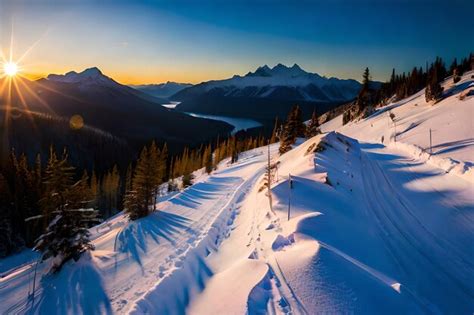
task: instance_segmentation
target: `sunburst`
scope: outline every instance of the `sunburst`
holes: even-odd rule
[[[15,62],[8,62],[4,64],[3,63],[3,68],[4,74],[11,77],[15,76],[18,72],[19,71],[18,66]]]

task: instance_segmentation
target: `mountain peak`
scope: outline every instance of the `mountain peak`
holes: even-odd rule
[[[292,67],[289,67],[280,63],[279,62],[276,66],[271,69],[271,73],[274,75],[294,77],[306,75],[309,73],[298,67],[300,66],[295,63]]]
[[[92,68],[89,68],[80,73],[79,75],[84,76],[94,76],[103,75],[103,74],[99,68],[95,67],[90,67]]]
[[[79,73],[75,71],[70,71],[63,75],[53,74],[48,75],[47,79],[51,81],[61,82],[66,83],[81,83],[100,80],[105,81],[113,81],[104,75],[99,68],[95,67],[91,67],[86,69]]]
[[[295,63],[291,68],[294,69],[302,70],[300,66],[299,65]]]

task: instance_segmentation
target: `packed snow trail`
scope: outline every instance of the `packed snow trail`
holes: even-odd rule
[[[473,197],[468,195],[474,193],[472,184],[459,180],[443,171],[418,162],[414,159],[400,155],[379,145],[363,144],[361,148],[362,175],[366,196],[370,201],[367,207],[378,221],[382,231],[381,235],[400,265],[403,272],[403,284],[412,292],[417,292],[424,299],[429,310],[445,313],[451,311],[455,300],[457,309],[464,313],[469,313],[472,309],[474,298],[474,269],[472,247],[470,252],[467,244],[474,244]],[[449,299],[445,293],[449,291]],[[416,275],[415,279],[409,275]],[[434,287],[433,282],[438,283]]]

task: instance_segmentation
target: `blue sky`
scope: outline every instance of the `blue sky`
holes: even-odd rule
[[[306,70],[329,76],[359,79],[364,68],[368,65],[374,79],[385,80],[393,67],[400,71],[408,71],[415,65],[419,66],[439,55],[449,60],[456,56],[461,58],[474,50],[474,1],[429,1],[425,0],[405,1],[257,1],[88,1],[26,1],[0,0],[0,43],[3,50],[7,50],[13,28],[15,57],[23,54],[33,43],[38,42],[24,60],[24,71],[34,75],[73,70],[79,71],[86,67],[97,66],[107,74],[125,83],[147,83],[168,81],[195,82],[229,77],[235,74],[244,74],[263,64],[271,66],[280,63],[291,65],[296,62]]]

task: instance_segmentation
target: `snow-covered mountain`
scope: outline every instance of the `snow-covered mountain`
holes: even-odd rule
[[[307,72],[302,69],[296,64],[289,68],[281,63],[271,68],[265,65],[243,76],[235,76],[229,79],[223,80],[205,82],[184,90],[173,96],[172,99],[183,100],[196,95],[208,93],[214,95],[219,95],[227,97],[252,97],[309,101],[314,102],[337,101],[347,101],[353,99],[357,94],[360,89],[361,84],[355,80],[345,80],[334,78],[327,78],[314,73]]]
[[[47,78],[49,80],[58,82],[69,83],[94,84],[118,85],[114,80],[106,76],[96,67],[85,69],[85,70],[79,73],[75,72],[76,71],[71,71],[63,75],[59,74],[49,74]]]
[[[96,67],[92,67],[80,72],[71,71],[63,75],[61,74],[49,74],[46,80],[52,83],[65,84],[72,85],[84,93],[90,93],[107,90],[107,93],[113,93],[131,95],[137,96],[148,101],[163,104],[167,102],[166,100],[148,94],[119,83],[110,77],[103,74],[101,70]]]
[[[169,82],[159,84],[139,85],[132,85],[131,87],[159,98],[167,98],[173,95],[186,88],[193,86],[192,84],[186,83],[180,83],[168,81]]]
[[[204,82],[183,90],[170,97],[170,100],[180,102],[176,109],[180,111],[206,114],[248,118],[258,120],[268,125],[273,125],[274,118],[285,119],[291,107],[297,104],[301,107],[304,117],[309,118],[314,109],[321,114],[332,108],[355,98],[362,84],[354,80],[343,80],[335,78],[328,78],[305,71],[296,64],[290,67],[279,64],[271,68],[265,65],[243,76],[236,75],[230,79]]]

